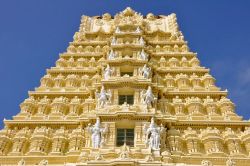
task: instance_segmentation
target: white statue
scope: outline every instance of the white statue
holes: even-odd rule
[[[149,67],[147,67],[146,63],[142,68],[138,69],[141,71],[139,71],[141,76],[142,76],[147,79],[149,79],[151,71],[151,68]]]
[[[113,72],[109,65],[107,65],[106,69],[104,71],[104,79],[107,80],[111,77],[112,72]]]
[[[146,104],[148,106],[153,106],[153,104],[156,99],[153,94],[152,91],[151,86],[149,86],[146,92],[144,91],[142,91],[140,96],[141,98],[141,102],[142,104]]]
[[[102,144],[103,144],[105,140],[104,139],[104,134],[106,134],[108,130],[108,125],[104,125],[106,126],[103,128],[101,126],[100,119],[98,118],[97,117],[95,125],[91,126],[91,124],[88,124],[87,131],[88,129],[88,131],[91,135],[92,143],[92,147],[95,148],[100,148]]]
[[[118,27],[116,27],[115,33],[121,33],[120,28]]]
[[[114,50],[111,50],[108,56],[109,61],[110,60],[116,58],[116,56],[114,52],[112,51]]]
[[[117,38],[113,37],[111,43],[111,45],[116,45],[116,39]]]
[[[145,52],[143,48],[142,51],[140,53],[139,58],[143,60],[147,60],[148,58],[148,56]]]
[[[96,93],[96,97],[98,101],[97,105],[99,109],[100,108],[103,108],[104,106],[105,105],[106,105],[108,101],[110,102],[112,96],[111,91],[108,92],[108,94],[104,88],[104,86],[102,86],[100,93]]]
[[[160,150],[161,140],[161,135],[164,131],[163,128],[164,128],[163,126],[159,127],[155,123],[153,116],[151,119],[151,122],[148,128],[146,127],[148,126],[144,125],[143,129],[146,136],[146,144],[148,144],[151,149],[154,150]]]
[[[134,32],[136,33],[140,33],[141,32],[140,27],[137,27],[136,31]]]
[[[142,38],[144,37],[140,37],[139,42],[140,45],[144,45],[145,43],[144,39]]]

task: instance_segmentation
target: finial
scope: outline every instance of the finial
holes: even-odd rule
[[[135,11],[129,7],[128,7],[122,12],[124,15],[125,16],[130,16],[134,15]]]

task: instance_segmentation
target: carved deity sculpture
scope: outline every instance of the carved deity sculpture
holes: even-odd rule
[[[96,97],[98,101],[97,106],[99,108],[103,108],[104,106],[105,105],[106,105],[109,100],[110,103],[111,96],[112,98],[111,91],[108,92],[108,94],[104,88],[104,86],[102,86],[100,93],[96,93]]]
[[[140,96],[141,98],[141,103],[144,104],[145,104],[150,107],[151,106],[152,107],[155,100],[155,96],[154,96],[150,85],[145,93],[144,89],[143,91],[142,91]]]
[[[114,36],[111,41],[111,45],[116,45],[117,43],[116,38]]]
[[[140,67],[140,72],[139,70],[141,77],[142,75],[145,79],[149,79],[151,71],[151,68],[149,67],[147,67],[146,63],[141,69]]]
[[[104,137],[104,136],[107,132],[108,131],[108,127],[106,124],[104,128],[101,127],[100,119],[98,118],[97,117],[95,125],[91,126],[91,124],[88,124],[87,131],[88,129],[88,131],[91,135],[92,143],[92,147],[95,148],[100,148],[103,143],[105,142]]]
[[[118,27],[116,27],[115,33],[121,33],[120,28]]]
[[[143,60],[147,60],[148,58],[148,56],[145,52],[143,48],[139,55],[139,58]]]
[[[149,147],[153,150],[160,150],[161,140],[161,136],[164,132],[165,131],[163,126],[159,127],[158,127],[156,123],[155,125],[154,119],[152,116],[151,121],[151,122],[148,128],[144,125],[143,129],[146,136],[146,145],[147,143]]]
[[[139,42],[137,42],[141,45],[144,45],[145,43],[144,39],[141,37],[139,38]]]
[[[137,28],[135,32],[136,33],[141,33],[141,31],[140,27],[137,27]]]
[[[116,55],[113,51],[112,49],[108,55],[108,59],[110,60],[116,58]]]
[[[108,64],[106,68],[104,71],[104,79],[107,80],[110,78],[113,71]]]

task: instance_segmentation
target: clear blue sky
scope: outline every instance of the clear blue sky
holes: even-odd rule
[[[244,0],[201,0],[186,0],[142,1],[138,0],[130,1],[123,1],[113,0],[101,1],[93,0],[89,1],[79,0],[21,0],[0,0],[0,74],[1,78],[0,85],[0,118],[1,122],[4,117],[9,119],[20,111],[19,105],[27,96],[28,90],[32,90],[40,85],[40,79],[45,73],[46,69],[54,65],[60,54],[65,51],[74,33],[79,27],[81,15],[101,15],[106,12],[114,14],[129,6],[145,15],[150,12],[157,15],[162,14],[166,15],[172,13],[176,13],[179,24],[190,47],[193,52],[197,52],[202,65],[211,69],[211,73],[217,80],[216,84],[224,89],[229,89],[229,97],[236,105],[236,112],[241,115],[246,119],[250,118],[250,55],[250,1]]]

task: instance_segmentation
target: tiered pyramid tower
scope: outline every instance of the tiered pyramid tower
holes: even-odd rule
[[[234,112],[234,105],[227,97],[227,91],[223,91],[215,85],[215,80],[209,73],[209,69],[201,67],[196,54],[190,51],[177,23],[175,14],[155,16],[151,13],[144,17],[130,8],[126,9],[112,17],[107,13],[102,16],[89,17],[82,16],[79,32],[75,33],[73,42],[71,42],[66,52],[61,54],[56,66],[47,70],[47,74],[41,79],[41,85],[33,91],[29,92],[29,97],[20,105],[21,111],[11,120],[4,120],[5,128],[0,131],[0,165],[90,165],[94,166],[99,165],[107,166],[116,165],[146,165],[150,166],[171,165],[236,166],[245,166],[250,164],[250,122],[245,121]]]

